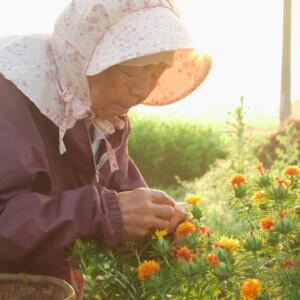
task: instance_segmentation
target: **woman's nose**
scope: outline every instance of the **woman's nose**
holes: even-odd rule
[[[137,99],[137,104],[144,100],[149,95],[151,91],[151,87],[152,83],[151,74],[147,74],[148,72],[143,76],[133,83],[133,85],[131,89],[131,95],[136,97]]]

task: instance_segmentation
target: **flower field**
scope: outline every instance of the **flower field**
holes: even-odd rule
[[[295,164],[284,168],[279,177],[264,169],[262,163],[252,167],[253,171],[249,178],[242,173],[236,174],[228,180],[228,203],[245,225],[238,236],[230,236],[213,231],[206,225],[204,199],[198,195],[189,195],[184,199],[190,206],[190,219],[178,226],[175,233],[171,234],[165,231],[155,231],[153,235],[142,241],[132,242],[113,248],[100,251],[93,242],[77,240],[72,249],[72,258],[80,267],[78,272],[86,276],[86,299],[93,299],[248,299],[300,299],[300,169]]]

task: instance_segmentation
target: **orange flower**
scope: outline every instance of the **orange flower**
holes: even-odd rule
[[[191,256],[192,252],[187,246],[184,246],[180,248],[175,250],[175,252],[176,256],[180,259],[186,259],[184,260],[189,261]]]
[[[244,299],[247,300],[252,300],[256,298],[259,294],[261,290],[261,284],[259,280],[257,279],[247,279],[243,284],[241,289],[241,293]]]
[[[265,217],[267,218],[262,218],[260,221],[260,227],[263,229],[270,229],[274,227],[275,225],[275,219],[273,217],[269,216]]]
[[[178,226],[176,230],[176,234],[182,235],[186,235],[190,233],[196,232],[196,226],[190,222],[188,221],[186,221],[182,223],[178,225]]]
[[[218,267],[220,265],[220,261],[219,260],[215,254],[208,254],[206,257],[207,261],[212,265]]]
[[[300,168],[299,168],[296,166],[290,166],[288,167],[284,170],[284,174],[288,176],[296,176],[300,175]]]
[[[284,184],[287,186],[285,187],[289,187],[290,184],[287,180],[281,179],[278,177],[276,177],[275,180],[276,181],[278,185],[282,186]]]
[[[246,180],[244,176],[245,175],[239,174],[234,175],[231,179],[231,183],[232,185],[241,184],[246,184]]]
[[[257,192],[255,194],[254,192],[253,199],[257,202],[259,202],[260,199],[264,199],[265,197],[265,195],[263,193]]]
[[[199,233],[202,234],[207,235],[209,237],[211,234],[209,230],[206,226],[202,225],[198,228]]]
[[[261,175],[265,172],[264,171],[263,165],[264,164],[260,163],[256,166],[256,168]]]
[[[202,197],[194,195],[190,195],[192,196],[189,196],[184,200],[188,203],[194,206],[198,204],[202,199]]]
[[[138,277],[140,280],[144,280],[150,278],[148,277],[153,277],[156,272],[160,270],[160,265],[154,260],[145,260],[138,268]]]

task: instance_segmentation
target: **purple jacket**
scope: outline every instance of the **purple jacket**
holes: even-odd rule
[[[115,151],[120,170],[111,173],[108,161],[102,166],[98,183],[95,176],[95,165],[88,132],[83,120],[78,121],[73,128],[67,131],[64,140],[67,150],[63,155],[59,155],[58,134],[58,129],[52,122],[39,112],[35,105],[10,82],[0,74],[0,212],[0,272],[16,273],[21,272],[56,276],[71,282],[70,271],[70,265],[66,258],[65,249],[77,238],[87,237],[96,240],[101,247],[117,244],[123,240],[123,227],[122,218],[116,196],[116,192],[124,191],[146,186],[141,174],[128,156],[127,149],[127,144],[130,127],[128,117],[123,117],[126,124],[124,130],[118,130],[108,138]],[[105,143],[100,145],[99,156],[106,155]]]

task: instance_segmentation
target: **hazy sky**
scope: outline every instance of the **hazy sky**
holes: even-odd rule
[[[211,71],[206,80],[197,90],[181,102],[160,109],[160,111],[177,111],[198,114],[214,113],[220,114],[238,104],[240,97],[244,96],[246,105],[252,107],[252,113],[262,113],[277,114],[280,101],[281,56],[283,0],[176,0],[181,13],[182,21],[189,29],[194,36],[200,49],[210,54],[213,60],[213,65]],[[26,34],[34,32],[51,32],[56,17],[70,0],[0,0],[0,36],[15,34]],[[300,0],[293,0],[292,55],[292,102],[300,98]],[[154,108],[150,111],[158,111],[158,108]]]

